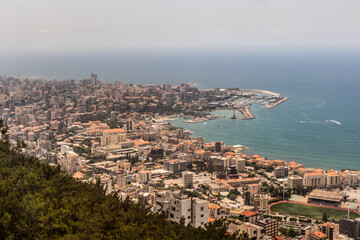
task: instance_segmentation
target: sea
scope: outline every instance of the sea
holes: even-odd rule
[[[198,123],[185,123],[182,118],[171,122],[175,125],[194,132],[193,137],[202,136],[208,141],[223,141],[227,144],[247,146],[247,154],[259,154],[268,159],[279,159],[301,163],[310,168],[335,169],[360,169],[360,52],[342,51],[299,51],[293,50],[259,51],[253,50],[225,51],[218,50],[188,51],[101,52],[60,54],[0,55],[0,73],[12,76],[35,76],[50,79],[79,79],[89,78],[91,72],[98,74],[100,80],[107,82],[120,81],[125,83],[146,84],[163,84],[167,82],[174,85],[191,81],[199,88],[203,89],[232,87],[269,90],[290,98],[289,100],[269,110],[259,105],[254,105],[250,108],[256,118],[252,120],[239,120],[240,116],[235,120],[230,119],[232,111],[215,111],[214,114],[224,115],[224,118]]]

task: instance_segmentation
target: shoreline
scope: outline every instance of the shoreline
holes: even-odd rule
[[[290,159],[286,158],[288,157],[283,158],[281,153],[277,156],[269,157],[269,155],[264,151],[260,148],[256,150],[246,145],[246,142],[241,143],[238,143],[228,144],[234,146],[240,144],[244,147],[241,151],[241,152],[250,156],[250,155],[259,154],[263,156],[269,160],[274,159],[282,159],[287,163],[294,162],[294,161],[298,163],[299,164],[303,164],[305,169],[316,169],[321,168],[325,170],[333,169],[337,171],[341,171],[343,169],[355,170],[360,171],[360,169],[355,167],[348,167],[344,166],[344,167],[335,166],[328,168],[326,168],[326,163],[321,165],[312,165],[311,162],[305,161],[306,162],[300,161],[298,160],[300,159],[294,159],[290,157]],[[194,138],[200,137],[204,139],[207,143],[207,138],[202,135],[198,134],[196,130],[194,130],[191,132],[197,136],[191,136],[189,137],[196,139]],[[187,126],[176,126],[171,122],[167,122],[169,123],[173,126],[177,128],[183,128],[187,130],[192,131],[189,129],[185,127]],[[217,139],[213,139],[212,137],[212,140],[208,142],[212,142],[219,141],[224,141],[226,140]],[[225,111],[229,111],[231,110],[226,109],[222,109]],[[220,110],[216,110],[214,111],[218,111]],[[171,119],[174,120],[176,119]]]

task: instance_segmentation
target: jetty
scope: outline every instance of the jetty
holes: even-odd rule
[[[268,109],[275,107],[280,104],[288,100],[290,98],[286,97],[282,97],[284,98],[280,98],[278,101],[271,103],[269,103],[265,104],[265,108]]]
[[[253,114],[250,111],[249,107],[245,106],[246,107],[242,107],[238,110],[242,113],[243,117],[241,118],[242,120],[253,119],[255,118]]]

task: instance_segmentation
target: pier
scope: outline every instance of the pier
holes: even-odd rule
[[[243,117],[241,118],[242,120],[253,119],[255,118],[253,114],[250,111],[249,107],[245,106],[246,107],[242,107],[238,110],[243,114]]]
[[[287,97],[283,97],[285,98],[282,98],[277,101],[273,103],[271,103],[265,104],[265,108],[268,109],[270,109],[277,106],[278,105],[288,100],[289,98]]]

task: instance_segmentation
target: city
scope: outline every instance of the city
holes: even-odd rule
[[[360,172],[352,169],[333,170],[329,169],[311,169],[297,162],[267,158],[256,154],[249,156],[244,151],[246,147],[239,145],[229,145],[222,141],[210,142],[200,137],[194,138],[188,130],[172,126],[171,120],[178,117],[191,118],[194,122],[210,120],[220,116],[211,115],[211,110],[220,109],[243,113],[243,119],[254,119],[249,109],[252,104],[262,104],[267,110],[289,99],[278,94],[266,91],[239,89],[199,89],[191,83],[176,85],[165,84],[161,85],[124,84],[119,82],[102,83],[96,74],[91,74],[91,78],[80,80],[47,80],[0,76],[0,112],[5,126],[9,128],[9,139],[12,144],[24,143],[23,154],[32,157],[36,157],[52,166],[57,167],[79,181],[94,184],[99,183],[108,194],[115,194],[120,198],[143,203],[155,213],[166,212],[169,221],[201,228],[217,219],[223,219],[228,223],[227,234],[246,233],[250,239],[354,239],[360,238],[360,197],[358,188],[360,184]]]

